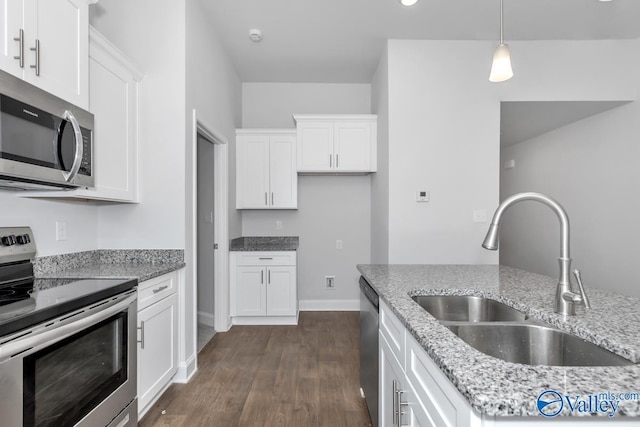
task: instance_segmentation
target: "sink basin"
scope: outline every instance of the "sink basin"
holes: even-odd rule
[[[618,366],[633,365],[633,363],[596,345],[556,329],[538,325],[526,324],[455,324],[444,325],[469,345],[486,354],[510,362],[531,365],[564,366]]]
[[[471,296],[433,295],[429,296],[415,296],[411,298],[438,320],[445,322],[455,321],[456,322],[484,322],[507,321],[524,321],[526,318],[525,314],[506,305],[497,301],[481,297]]]

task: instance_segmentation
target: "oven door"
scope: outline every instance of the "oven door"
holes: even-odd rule
[[[118,425],[136,425],[137,418],[136,397],[136,292],[111,298],[107,301],[47,322],[26,331],[21,331],[16,338],[0,346],[0,409],[3,424],[15,426],[106,426],[133,402],[129,421]]]

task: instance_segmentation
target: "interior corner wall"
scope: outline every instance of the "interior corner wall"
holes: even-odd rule
[[[389,259],[389,90],[388,55],[386,45],[372,82],[372,113],[377,114],[377,150],[378,168],[376,173],[371,175],[371,262],[378,264],[387,264]]]
[[[123,1],[115,0],[103,0],[91,7],[90,23],[127,55],[145,74],[140,86],[139,145],[139,204],[104,204],[98,208],[98,247],[103,248],[185,248],[185,56],[186,44],[185,1],[165,0]]]
[[[562,204],[569,216],[571,227],[571,255],[573,267],[581,270],[585,286],[606,289],[640,298],[635,267],[640,230],[637,224],[637,214],[640,210],[640,200],[637,196],[640,180],[640,169],[637,164],[640,154],[640,102],[633,102],[504,149],[502,153],[502,161],[515,160],[515,168],[501,171],[501,193],[503,197],[524,191],[538,191],[552,196]],[[559,227],[557,218],[546,206],[524,203],[510,209],[501,228],[501,243],[500,263],[553,277],[558,275],[558,245]]]
[[[298,254],[298,298],[303,306],[316,306],[357,309],[359,296],[357,264],[370,264],[371,202],[370,176],[298,176],[298,210],[243,210],[243,236],[258,236],[298,235],[300,239]],[[243,83],[243,128],[296,128],[291,114],[298,113],[336,114],[341,113],[365,114],[371,111],[371,87],[367,84],[248,83]],[[336,276],[336,288],[331,290],[325,289],[325,276]],[[343,240],[343,250],[336,249],[336,240]],[[282,221],[283,228],[276,231],[276,220]]]
[[[419,41],[391,40],[389,48],[389,263],[498,263],[496,254],[480,248],[488,223],[473,223],[474,210],[485,210],[489,218],[499,202],[499,159],[500,101],[519,101],[622,100],[635,99],[638,93],[638,40],[576,41],[523,41],[510,43],[515,77],[501,84],[487,82],[495,43],[480,41]],[[432,199],[427,203],[415,203],[415,190],[428,190]]]

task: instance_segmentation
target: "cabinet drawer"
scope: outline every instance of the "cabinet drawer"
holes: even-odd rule
[[[173,272],[142,282],[139,284],[138,293],[138,310],[141,310],[158,301],[172,294],[176,293],[177,283],[177,272]]]
[[[265,251],[261,252],[239,252],[235,259],[238,266],[261,266],[284,265],[288,265],[292,266],[296,265],[296,252],[294,251],[278,252]]]
[[[400,363],[402,368],[405,369],[405,333],[406,329],[403,325],[392,312],[391,310],[384,302],[380,301],[379,320],[379,326],[382,336],[384,336],[392,352]]]

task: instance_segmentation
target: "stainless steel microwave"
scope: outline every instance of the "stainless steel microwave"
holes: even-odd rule
[[[78,187],[94,187],[93,165],[93,139],[94,117],[91,113],[73,105],[11,75],[0,71],[0,187],[15,189],[70,189]]]

